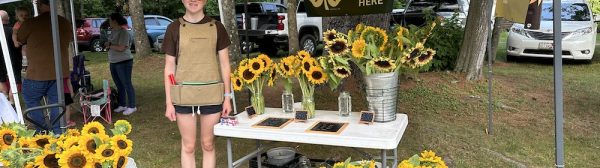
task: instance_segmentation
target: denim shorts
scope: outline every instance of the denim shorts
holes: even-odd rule
[[[200,114],[205,115],[213,114],[218,113],[223,111],[222,104],[221,105],[217,105],[199,106],[200,107],[194,106],[180,106],[174,105],[175,109],[175,112],[181,114],[191,114],[199,109],[200,110]]]

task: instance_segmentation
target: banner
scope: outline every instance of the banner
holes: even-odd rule
[[[305,0],[305,6],[307,10],[307,16],[338,16],[357,15],[361,15],[383,13],[391,13],[393,8],[393,4],[394,0]]]
[[[537,30],[540,29],[541,19],[542,6],[541,4],[543,0],[530,0],[530,4],[529,4],[527,13],[525,21],[525,28],[528,29],[533,29]]]
[[[529,0],[497,0],[496,3],[496,17],[503,17],[504,19],[512,21],[518,23],[525,23],[525,19],[527,14],[528,6],[530,2]]]

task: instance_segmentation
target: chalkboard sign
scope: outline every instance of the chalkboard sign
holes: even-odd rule
[[[254,108],[252,107],[254,106],[249,106],[245,108],[246,112],[247,113],[249,118],[253,118],[256,114],[256,112]]]
[[[362,111],[360,117],[359,123],[364,124],[372,124],[374,121],[374,112],[364,111]]]
[[[295,121],[300,122],[304,122],[308,120],[308,111],[296,111],[295,116]]]
[[[309,132],[318,133],[331,134],[339,134],[347,127],[348,123],[328,122],[320,121],[316,123],[306,131]]]
[[[291,118],[278,118],[270,117],[265,119],[264,119],[257,123],[253,125],[253,127],[266,128],[275,128],[280,129],[284,127],[288,124],[294,120]]]

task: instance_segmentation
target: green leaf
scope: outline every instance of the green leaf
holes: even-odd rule
[[[413,155],[410,159],[409,157],[409,163],[411,163],[411,164],[416,166],[420,165],[420,163],[419,156],[417,154]]]
[[[344,65],[349,65],[349,63],[347,59],[340,57],[334,57],[335,60],[340,63]]]

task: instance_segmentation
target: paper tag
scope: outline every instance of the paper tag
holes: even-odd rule
[[[94,117],[99,117],[100,115],[100,110],[101,112],[100,107],[99,105],[91,105],[91,115]]]

